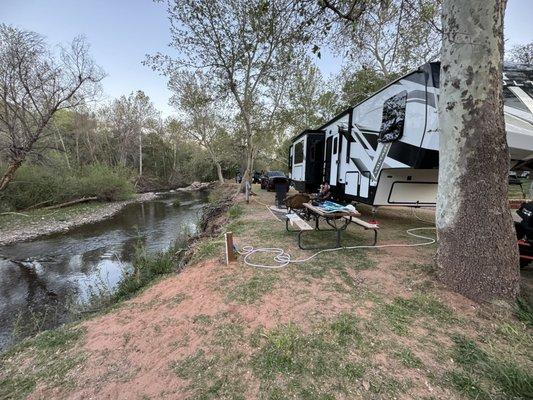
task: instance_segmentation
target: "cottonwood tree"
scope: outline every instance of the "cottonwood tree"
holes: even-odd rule
[[[507,56],[508,60],[516,63],[533,64],[533,42],[529,42],[531,43],[519,45],[515,45],[509,49]]]
[[[238,110],[243,129],[246,165],[243,182],[250,177],[262,124],[259,118],[263,118],[264,112],[258,112],[258,108],[271,106],[273,100],[268,98],[268,86],[282,78],[284,69],[295,60],[294,49],[300,44],[310,38],[307,30],[306,20],[303,16],[303,6],[295,2],[282,0],[220,0],[215,2],[204,0],[168,0],[168,13],[171,24],[171,46],[179,50],[181,57],[177,59],[160,54],[150,57],[148,61],[153,67],[170,75],[177,69],[203,70],[216,83],[221,93],[230,95]]]
[[[291,74],[287,84],[287,92],[285,96],[286,100],[282,111],[290,128],[292,134],[297,134],[305,129],[317,127],[339,112],[339,98],[331,84],[323,78],[319,68],[312,63],[310,59],[307,57],[299,61]]]
[[[328,38],[339,52],[343,53],[353,62],[362,67],[379,72],[386,81],[390,80],[395,73],[403,72],[435,58],[439,55],[440,39],[439,19],[440,13],[440,0],[353,0],[349,1],[339,0],[322,1],[325,8],[333,11],[333,15],[352,22],[351,24],[335,24]]]
[[[8,165],[0,180],[0,191],[5,189],[11,181],[16,171],[33,150],[37,142],[42,138],[51,119],[59,110],[73,108],[96,96],[99,91],[99,82],[105,77],[102,71],[88,55],[89,46],[83,38],[78,37],[67,47],[61,47],[57,55],[50,51],[42,36],[34,32],[24,31],[1,23],[0,28],[0,145],[8,160]]]
[[[341,101],[344,108],[354,105],[362,101],[383,87],[391,81],[397,78],[399,74],[394,73],[390,73],[387,78],[380,72],[368,67],[353,71],[350,67],[344,67],[338,75],[338,79],[342,84],[342,89]]]
[[[224,155],[223,150],[220,145],[227,136],[224,124],[224,120],[219,111],[222,107],[222,102],[214,97],[215,90],[205,76],[199,73],[193,73],[185,72],[173,75],[169,83],[169,87],[174,93],[171,99],[171,103],[183,114],[182,119],[182,131],[184,135],[193,140],[201,146],[206,149],[212,161],[216,168],[218,180],[222,183],[224,182],[221,162]]]
[[[506,0],[444,0],[442,7],[442,40],[439,109],[440,142],[439,181],[436,222],[439,239],[438,257],[439,277],[451,288],[471,298],[486,300],[497,298],[513,298],[517,295],[519,282],[518,253],[507,196],[507,181],[509,165],[509,155],[504,121],[502,91],[503,43],[503,22]],[[354,19],[344,18],[353,23]]]
[[[110,130],[117,148],[116,156],[118,164],[125,166],[130,162],[133,164],[137,164],[139,176],[143,176],[143,137],[149,129],[153,129],[159,118],[159,114],[150,99],[144,92],[139,90],[131,93],[127,96],[122,96],[114,101],[102,111],[108,128]]]
[[[440,135],[439,184],[436,219],[439,238],[438,262],[440,278],[453,289],[474,299],[513,298],[517,294],[519,281],[518,254],[515,235],[507,197],[508,184],[509,156],[503,110],[502,86],[503,44],[503,23],[506,0],[478,0],[467,2],[460,0],[445,0],[443,6],[442,22],[443,28],[439,108]]]

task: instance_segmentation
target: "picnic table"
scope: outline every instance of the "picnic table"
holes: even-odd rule
[[[306,250],[311,249],[323,248],[324,247],[304,248],[302,245],[301,239],[304,232],[313,231],[334,231],[336,239],[336,247],[341,247],[341,233],[346,230],[350,223],[354,223],[366,229],[374,230],[374,240],[373,245],[377,244],[377,233],[380,226],[362,220],[358,218],[362,215],[356,210],[352,211],[344,210],[329,212],[321,208],[310,203],[304,203],[302,211],[292,214],[287,214],[286,227],[286,231],[299,231],[298,238],[298,246],[302,249]],[[322,219],[328,226],[328,228],[320,228],[320,222]],[[314,222],[314,226],[310,226],[306,221]],[[289,229],[289,225],[295,229]]]

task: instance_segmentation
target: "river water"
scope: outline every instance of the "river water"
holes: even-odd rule
[[[151,253],[167,250],[179,237],[184,238],[183,232],[195,233],[199,214],[207,199],[207,192],[187,193],[164,193],[156,199],[148,202],[130,204],[110,219],[78,227],[64,233],[59,233],[29,241],[0,247],[0,352],[24,336],[68,322],[93,294],[103,290],[114,290],[124,271],[130,268],[135,249],[141,244]],[[177,199],[181,202],[179,207],[174,207],[173,202]]]

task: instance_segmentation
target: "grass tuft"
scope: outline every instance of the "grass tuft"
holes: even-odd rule
[[[507,397],[526,398],[533,398],[533,376],[530,372],[519,367],[512,361],[507,360],[490,356],[472,340],[461,335],[455,335],[451,337],[454,342],[452,349],[452,358],[463,368],[464,372],[454,372],[451,382],[455,388],[473,398],[483,398],[486,391],[483,386],[492,387],[492,392],[499,392]]]
[[[394,356],[401,361],[403,365],[409,368],[414,368],[421,369],[424,365],[421,359],[414,354],[409,348],[404,348],[395,352],[394,351]]]
[[[515,311],[515,316],[521,321],[526,324],[529,328],[533,328],[533,305],[527,300],[523,298],[518,298],[516,302]]]
[[[270,271],[254,271],[254,274],[251,278],[228,285],[228,279],[224,279],[226,286],[228,300],[246,304],[251,304],[256,302],[266,294],[271,292],[279,279],[278,275]]]
[[[83,329],[61,327],[57,329],[44,332],[31,339],[27,339],[0,356],[0,399],[25,399],[34,389],[38,383],[44,387],[52,387],[67,388],[72,386],[72,382],[68,378],[68,373],[75,367],[82,363],[85,358],[82,352],[72,352],[71,350],[74,346],[86,333]],[[22,361],[31,359],[30,363]]]
[[[133,268],[130,270],[125,270],[113,296],[113,301],[116,302],[128,299],[133,295],[145,287],[157,278],[170,273],[175,270],[176,261],[174,258],[174,252],[171,248],[171,250],[153,255],[149,255],[144,248],[140,247],[136,251],[132,264]]]
[[[221,253],[222,247],[221,243],[211,240],[202,240],[199,244],[195,251],[193,256],[189,264],[194,264],[217,256]]]
[[[240,204],[235,204],[228,209],[228,214],[231,219],[236,219],[243,215],[244,213],[244,209],[242,205]]]
[[[400,335],[406,335],[409,331],[409,326],[413,323],[415,318],[427,318],[442,324],[449,324],[456,320],[452,310],[435,299],[429,296],[422,294],[415,294],[412,298],[408,299],[400,297],[396,297],[392,302],[381,306],[381,315],[393,331]]]

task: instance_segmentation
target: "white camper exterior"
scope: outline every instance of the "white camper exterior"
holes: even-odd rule
[[[419,206],[436,204],[438,170],[439,130],[437,109],[439,89],[439,63],[428,63],[390,84],[357,105],[346,110],[319,128],[325,134],[323,178],[329,181],[334,196],[340,199],[354,200],[376,206],[387,205]],[[532,168],[533,161],[533,70],[522,66],[517,68],[507,67],[504,77],[505,117],[511,157],[511,167]]]
[[[289,151],[289,159],[290,177],[293,184],[298,191],[313,191],[317,189],[321,183],[323,171],[324,145],[324,135],[323,131],[317,130],[306,130],[295,137]]]

